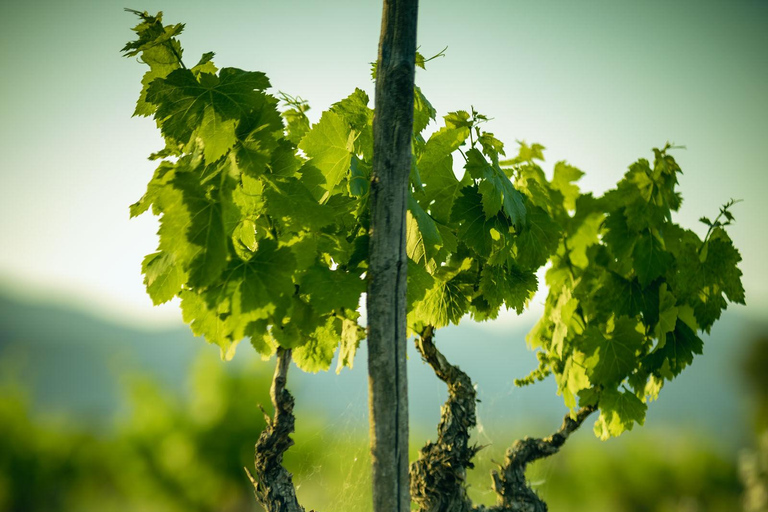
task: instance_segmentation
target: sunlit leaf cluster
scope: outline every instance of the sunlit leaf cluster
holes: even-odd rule
[[[680,170],[667,147],[655,150],[655,161],[637,160],[614,189],[599,197],[581,193],[577,182],[584,173],[564,162],[556,162],[550,179],[541,167],[544,147],[520,143],[509,157],[503,143],[482,127],[490,118],[473,110],[451,112],[437,122],[437,112],[417,86],[415,90],[413,152],[407,213],[408,325],[410,334],[458,323],[466,316],[481,321],[496,318],[503,307],[521,313],[538,287],[536,271],[549,263],[546,279],[549,291],[544,314],[527,339],[539,357],[540,367],[520,383],[529,383],[553,373],[568,408],[597,404],[601,412],[595,428],[600,438],[615,436],[644,420],[648,399],[656,398],[664,382],[676,377],[703,350],[699,332],[709,330],[729,302],[744,303],[738,252],[723,228],[734,220],[727,203],[703,239],[673,222],[671,214],[680,208],[682,198],[675,188]],[[263,73],[216,67],[209,52],[191,69],[182,64],[182,49],[176,38],[184,25],[162,26],[161,15],[139,14],[138,39],[123,48],[127,56],[138,55],[148,66],[135,114],[154,117],[167,146],[150,158],[160,161],[143,197],[130,208],[132,217],[151,209],[160,219],[158,251],[145,257],[143,268],[148,294],[157,305],[179,296],[184,319],[195,333],[218,345],[227,358],[244,337],[266,358],[279,346],[294,349],[294,360],[305,371],[326,370],[339,349],[339,367],[351,364],[364,333],[357,310],[365,285],[369,237],[368,191],[373,159],[372,111],[368,95],[359,89],[330,107],[313,126],[306,116],[308,105],[297,96],[269,94],[270,82]]]
[[[643,423],[648,401],[656,399],[664,383],[674,378],[704,349],[698,332],[709,331],[729,302],[744,304],[745,298],[737,263],[742,259],[721,225],[712,226],[704,239],[673,222],[672,214],[680,208],[682,198],[676,190],[679,167],[668,151],[672,148],[668,145],[662,149],[656,149],[653,163],[642,159],[633,164],[618,185],[600,198],[569,188],[575,211],[561,222],[563,233],[546,275],[549,292],[543,316],[528,337],[529,345],[539,349],[540,367],[524,383],[553,373],[567,406],[599,404],[601,414],[595,426],[595,433],[604,439]],[[722,214],[733,221],[729,203]]]

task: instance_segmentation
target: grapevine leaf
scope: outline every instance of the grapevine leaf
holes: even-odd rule
[[[412,315],[416,322],[432,325],[436,328],[444,327],[452,323],[457,325],[470,304],[457,279],[446,281],[435,279],[433,287],[427,290],[423,298],[416,303]]]
[[[499,167],[488,163],[479,150],[474,148],[467,151],[467,160],[466,169],[474,179],[480,179],[479,190],[482,196],[483,209],[487,218],[493,217],[503,208],[504,212],[514,225],[521,227],[525,225],[526,219],[526,209],[523,203],[521,194],[514,187],[509,179]]]
[[[590,358],[590,364],[587,368],[587,374],[592,383],[607,386],[614,386],[618,384],[632,372],[638,363],[637,353],[642,348],[644,336],[636,330],[637,326],[636,320],[626,317],[617,319],[613,330],[607,338],[595,327],[588,328],[583,335],[583,343],[584,351]]]
[[[181,267],[174,262],[173,258],[170,254],[160,251],[146,256],[142,263],[142,272],[145,276],[144,281],[149,295],[154,305],[158,305],[166,302],[170,300],[180,291],[182,286],[186,281],[186,277]]]
[[[649,233],[644,233],[640,237],[634,247],[632,254],[636,274],[640,283],[643,287],[647,286],[650,282],[664,274],[674,261],[673,256],[665,250],[658,238]]]
[[[349,188],[349,192],[352,196],[359,197],[363,197],[368,193],[370,185],[370,171],[362,161],[358,159],[356,155],[352,155],[350,169]]]
[[[452,154],[469,137],[469,128],[464,126],[456,127],[446,126],[434,133],[427,142],[423,153],[419,159],[417,164],[424,187],[424,199],[420,201],[423,206],[437,222],[448,224],[454,200],[459,190],[463,185],[454,175]]]
[[[522,313],[525,306],[536,291],[538,283],[535,273],[523,270],[513,265],[506,266],[486,265],[481,272],[480,287],[480,292],[492,309],[497,309],[503,304],[509,309],[514,309],[518,314]]]
[[[558,386],[558,392],[563,396],[565,405],[572,410],[576,407],[576,397],[579,392],[590,387],[590,381],[587,375],[584,365],[575,361],[572,356],[566,360],[562,373],[556,373],[555,376]]]
[[[677,322],[678,314],[678,309],[675,305],[676,303],[675,296],[668,291],[667,283],[663,283],[659,290],[659,318],[658,325],[655,332],[656,336],[659,337],[660,341],[664,339],[664,335],[674,330]]]
[[[645,309],[648,309],[648,298],[643,292],[643,290],[636,278],[628,280],[613,272],[606,272],[600,281],[600,285],[595,295],[595,299],[598,310],[603,312],[608,317],[612,311],[616,316],[627,316],[632,317],[638,314]]]
[[[212,162],[217,160],[225,154],[233,147],[236,142],[235,129],[236,121],[232,119],[224,121],[220,117],[214,110],[212,106],[206,104],[202,119],[197,133],[203,142],[205,161]]]
[[[423,299],[427,291],[435,285],[435,280],[425,268],[425,267],[408,258],[407,285],[406,291],[407,301],[407,307],[408,311],[412,310],[415,303]]]
[[[663,346],[659,346],[650,354],[644,358],[643,365],[648,371],[659,371],[667,363],[672,376],[677,376],[685,367],[693,362],[693,358],[695,354],[702,354],[703,350],[703,342],[696,334],[687,323],[679,318],[676,323],[674,331],[667,333]]]
[[[224,230],[221,203],[211,200],[191,173],[179,173],[172,182],[173,188],[166,188],[163,193],[162,209],[164,214],[161,219],[160,236],[160,249],[172,255],[177,262],[185,266],[189,272],[189,284],[194,287],[207,285],[215,281],[226,266],[227,258],[227,237]]]
[[[738,251],[734,246],[730,238],[722,228],[715,228],[708,242],[706,258],[703,268],[707,276],[707,282],[719,285],[730,301],[740,304],[745,304],[745,294],[741,279],[742,273],[737,265],[742,259]]]
[[[270,181],[264,192],[267,207],[272,217],[276,219],[280,219],[283,223],[292,227],[295,232],[303,228],[317,230],[334,222],[333,212],[328,206],[319,204],[312,196],[309,190],[297,178],[290,178],[286,180],[279,180]]]
[[[280,140],[272,153],[270,162],[268,165],[272,175],[287,178],[295,177],[302,163],[295,155],[295,148],[293,144],[286,140]]]
[[[647,406],[631,392],[625,390],[621,391],[612,388],[608,388],[603,391],[599,401],[600,415],[594,426],[594,433],[602,440],[606,440],[612,437],[616,437],[625,431],[632,430],[635,422],[643,426]]]
[[[408,195],[407,229],[406,236],[406,252],[409,258],[418,263],[423,259],[427,262],[435,258],[437,251],[443,244],[440,233],[434,220],[421,207],[409,190]]]
[[[619,264],[620,268],[629,265],[630,256],[638,239],[638,234],[629,228],[623,210],[613,212],[605,218],[604,224],[606,231],[602,238]]]
[[[343,179],[349,170],[353,148],[353,135],[347,122],[338,114],[328,111],[323,114],[320,120],[302,140],[299,146],[311,159],[311,164],[321,171],[326,181],[323,186],[325,190],[330,191]]]
[[[292,253],[286,248],[277,249],[275,242],[268,240],[263,240],[251,259],[246,262],[233,262],[227,272],[223,275],[225,283],[230,283],[234,287],[233,294],[233,313],[240,314],[256,311],[259,317],[275,309],[275,304],[292,294],[293,288],[291,276],[294,264]]]
[[[251,100],[251,110],[247,116],[240,119],[236,128],[236,133],[239,143],[236,148],[237,163],[245,173],[257,178],[269,170],[274,174],[290,176],[294,165],[296,165],[293,147],[290,142],[278,140],[283,128],[281,117],[277,110],[277,100],[269,95],[257,94]]]
[[[326,323],[318,328],[309,338],[307,342],[294,350],[292,355],[293,359],[299,368],[306,372],[316,373],[320,371],[328,370],[331,364],[334,354],[339,342],[339,334],[336,328],[334,318],[329,317]]]
[[[361,340],[365,338],[365,330],[359,326],[356,320],[345,318],[342,321],[340,344],[340,352],[336,372],[338,374],[344,366],[348,367],[352,370],[355,355]]]
[[[267,360],[275,354],[277,346],[276,342],[269,332],[267,328],[268,323],[267,320],[257,320],[259,321],[252,322],[247,326],[245,334],[250,338],[252,346],[261,355],[263,360]]]
[[[222,358],[228,359],[234,354],[233,350],[236,343],[230,336],[231,329],[227,321],[227,304],[223,302],[210,308],[204,297],[194,291],[185,289],[180,292],[182,316],[184,322],[188,323],[195,336],[202,336],[210,343],[216,344],[220,347]]]
[[[133,10],[142,20],[133,30],[140,36],[136,41],[129,42],[122,50],[126,57],[132,57],[141,53],[141,61],[151,67],[142,77],[142,89],[133,115],[148,116],[154,113],[156,106],[146,102],[147,87],[157,78],[163,78],[176,69],[180,67],[179,60],[182,53],[182,49],[175,37],[182,32],[185,24],[162,26],[162,13],[153,16]]]
[[[146,192],[140,200],[130,206],[130,217],[132,218],[140,215],[148,210],[154,204],[154,213],[159,215],[160,209],[157,203],[159,196],[161,196],[165,187],[175,176],[175,172],[176,166],[170,162],[162,161],[157,168],[152,178],[148,184]]]
[[[573,183],[581,178],[584,174],[582,171],[561,161],[556,163],[554,169],[554,174],[552,182],[552,188],[559,191],[563,195],[564,201],[564,205],[567,210],[574,210],[576,206],[576,200],[579,196],[579,187]]]
[[[154,80],[150,85],[147,92],[147,101],[158,106],[155,117],[160,124],[163,135],[183,143],[188,141],[192,133],[201,123],[207,105],[223,120],[237,120],[249,113],[259,102],[263,90],[269,87],[269,82],[264,74],[259,72],[248,72],[234,68],[223,68],[217,76],[202,72],[199,82],[191,70],[177,69],[164,78]]]
[[[528,208],[527,221],[515,238],[517,263],[524,268],[535,269],[543,265],[555,251],[561,236],[561,230],[560,225],[551,219],[547,212],[538,207]]]
[[[357,275],[339,270],[332,270],[320,263],[309,268],[301,279],[300,286],[300,294],[310,296],[311,303],[318,313],[322,315],[336,310],[347,309],[353,311],[357,309],[361,295],[365,289],[365,281],[361,280]]]
[[[289,108],[282,112],[282,116],[285,120],[286,124],[286,139],[295,145],[299,143],[304,136],[310,129],[310,124],[306,113],[309,109],[309,104],[300,98],[295,98],[282,92],[281,100],[286,103]]]
[[[362,154],[365,159],[372,160],[373,152],[373,134],[372,130],[373,114],[373,110],[368,107],[369,99],[368,95],[363,90],[356,88],[354,92],[346,98],[332,105],[330,111],[341,116],[353,129],[354,145],[355,151]]]
[[[491,253],[495,239],[499,239],[509,233],[509,226],[506,220],[502,220],[497,216],[490,219],[486,219],[482,204],[482,198],[478,191],[477,186],[472,186],[461,189],[461,194],[454,202],[450,220],[459,223],[457,232],[459,239],[480,256],[488,257]]]
[[[421,133],[431,121],[435,119],[437,113],[435,109],[424,95],[418,86],[414,88],[414,111],[413,130],[415,134]]]

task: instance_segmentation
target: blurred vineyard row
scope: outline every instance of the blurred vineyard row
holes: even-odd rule
[[[94,430],[77,418],[33,413],[28,395],[12,362],[3,360],[0,390],[0,512],[62,511],[221,512],[258,511],[242,467],[251,465],[253,445],[265,422],[258,404],[267,405],[271,365],[257,362],[233,369],[224,367],[211,352],[199,355],[188,376],[186,393],[168,393],[154,379],[138,375],[123,376],[125,403],[108,429]],[[718,439],[701,439],[678,432],[638,430],[605,444],[588,435],[578,436],[560,455],[531,467],[530,476],[553,511],[701,511],[766,510],[766,474],[768,470],[768,439],[764,439],[762,455],[758,450],[729,457],[717,448]],[[323,511],[364,511],[369,509],[367,435],[361,428],[323,420],[323,413],[298,417],[296,445],[289,453],[285,464],[294,472],[300,496],[307,505]],[[481,451],[469,480],[474,500],[491,504],[489,471],[503,456],[504,446],[490,445]],[[756,413],[756,422],[764,427],[767,391]],[[412,457],[429,432],[416,432],[412,444]],[[752,358],[755,379],[766,378],[759,359]],[[755,390],[768,390],[761,380],[755,384]]]

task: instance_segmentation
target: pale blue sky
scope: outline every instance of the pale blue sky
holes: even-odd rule
[[[275,88],[310,100],[313,117],[358,86],[372,92],[368,63],[375,59],[381,10],[379,1],[225,1],[169,0],[127,4],[113,1],[35,1],[4,3],[0,18],[0,214],[0,284],[36,297],[65,301],[124,322],[169,323],[180,321],[176,305],[153,309],[143,290],[139,269],[142,256],[154,250],[156,223],[149,217],[128,221],[128,205],[140,197],[154,167],[145,157],[161,145],[152,120],[130,118],[144,67],[120,56],[119,49],[131,36],[135,19],[121,8],[165,12],[166,22],[188,24],[182,39],[187,61],[195,61],[203,51],[215,51],[217,64],[267,72]],[[495,119],[487,127],[512,148],[517,138],[546,145],[546,169],[562,158],[586,172],[582,187],[599,193],[615,184],[629,164],[669,140],[688,148],[675,154],[684,171],[680,186],[686,200],[677,221],[703,232],[695,220],[702,215],[712,216],[729,197],[745,200],[734,209],[738,223],[729,230],[742,253],[748,304],[744,311],[763,318],[768,310],[768,269],[765,264],[768,179],[768,2],[629,1],[579,2],[422,0],[419,27],[421,51],[428,55],[448,46],[447,57],[434,61],[416,79],[440,113],[474,107]]]

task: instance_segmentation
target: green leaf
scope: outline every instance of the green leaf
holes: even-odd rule
[[[175,263],[172,256],[161,251],[146,256],[142,263],[142,272],[145,276],[144,281],[149,295],[154,305],[158,305],[167,302],[177,295],[186,281],[186,276],[180,266]]]
[[[406,253],[414,262],[419,263],[424,259],[426,263],[435,258],[438,250],[443,244],[440,234],[434,219],[425,212],[414,198],[409,190],[408,195],[407,228],[406,235]]]
[[[589,327],[582,337],[582,344],[584,351],[590,358],[587,373],[591,382],[609,387],[617,385],[625,379],[636,367],[639,363],[637,355],[642,348],[644,340],[644,335],[637,331],[637,320],[625,317],[616,320],[614,329],[606,337],[595,327]]]
[[[519,314],[523,313],[524,308],[537,289],[538,283],[535,273],[523,270],[513,265],[487,265],[482,268],[480,283],[480,289],[481,295],[489,304],[492,309],[497,309],[503,304],[509,309],[513,309]]]
[[[347,309],[353,311],[357,309],[361,295],[365,290],[366,283],[357,274],[345,272],[339,269],[333,271],[320,263],[309,268],[301,278],[300,287],[300,294],[309,296],[311,303],[318,313],[322,315],[337,310]]]
[[[262,356],[262,360],[268,360],[276,353],[277,343],[276,341],[269,332],[267,328],[268,322],[265,320],[260,320],[255,322],[252,322],[247,326],[245,334],[250,337],[253,348]]]
[[[415,134],[421,133],[431,121],[435,119],[436,115],[436,110],[423,94],[420,88],[417,85],[414,89],[414,111],[413,130]]]
[[[362,197],[368,194],[370,186],[370,169],[365,164],[365,163],[358,159],[356,155],[352,155],[350,168],[349,191],[350,195],[357,197]]]
[[[706,258],[702,266],[706,274],[706,282],[718,284],[730,301],[740,304],[745,304],[745,292],[741,280],[742,273],[737,265],[742,259],[740,254],[725,231],[721,228],[716,228],[712,232],[708,243]]]
[[[285,180],[269,181],[264,193],[267,208],[271,217],[279,220],[293,232],[297,232],[302,229],[318,230],[333,223],[334,219],[333,211],[326,205],[321,205],[313,198],[311,193],[298,178],[289,178]]]
[[[545,264],[557,248],[561,235],[561,228],[544,210],[538,207],[528,208],[527,221],[519,231],[515,238],[516,256],[516,263],[525,269],[535,269]]]
[[[370,161],[373,157],[373,132],[372,128],[373,118],[373,110],[368,106],[369,100],[367,93],[357,87],[354,92],[346,98],[332,105],[330,110],[344,118],[353,129],[354,147],[354,151],[363,155],[364,158]]]
[[[630,257],[638,240],[639,234],[628,227],[626,217],[622,209],[611,213],[605,219],[604,226],[607,231],[603,234],[603,240],[610,250],[615,259],[619,262],[619,269],[624,269],[630,267]]]
[[[665,251],[662,242],[655,236],[649,233],[643,233],[638,240],[634,247],[632,254],[635,272],[641,285],[644,287],[657,278],[664,275],[674,261],[674,257],[669,253]]]
[[[674,295],[668,291],[667,283],[663,283],[659,290],[659,319],[658,324],[655,330],[655,334],[660,340],[664,340],[664,335],[674,330],[677,322],[678,314],[678,309],[676,306],[676,300]]]
[[[302,140],[299,146],[311,159],[311,164],[321,171],[326,181],[322,188],[331,192],[335,186],[341,182],[350,169],[351,155],[353,151],[353,135],[347,122],[338,114],[328,111],[323,114],[320,120]]]
[[[437,221],[444,224],[448,223],[454,200],[463,184],[454,175],[452,154],[469,137],[469,129],[463,126],[457,128],[446,126],[434,133],[427,142],[423,153],[417,163],[424,189],[423,200],[421,195],[417,196],[421,204],[431,215]]]
[[[343,318],[342,323],[339,358],[337,363],[336,374],[340,373],[343,367],[353,368],[354,359],[361,340],[365,338],[366,334],[365,329],[358,325],[357,321],[346,318]]]
[[[286,139],[294,145],[298,144],[304,136],[310,129],[310,124],[306,113],[310,108],[307,102],[298,97],[295,98],[282,92],[280,98],[289,108],[282,112],[282,116],[285,120],[286,124]]]
[[[205,161],[212,162],[217,160],[229,151],[233,147],[236,142],[235,130],[236,122],[234,119],[224,121],[220,117],[214,110],[212,106],[206,104],[202,119],[197,133],[203,142]]]
[[[277,145],[272,153],[268,166],[272,175],[285,178],[289,178],[296,177],[303,162],[296,156],[295,145],[284,139],[278,141]]]
[[[413,318],[413,322],[409,321],[409,324],[419,322],[439,328],[452,324],[458,324],[462,317],[467,312],[469,305],[469,301],[459,282],[455,278],[447,281],[435,279],[433,287],[427,290],[423,298],[415,304],[415,308],[409,318]]]
[[[552,188],[559,191],[564,197],[564,205],[567,210],[574,210],[576,206],[576,200],[580,194],[579,187],[573,183],[581,178],[584,174],[582,171],[562,161],[555,163],[554,174],[552,182]]]
[[[339,343],[339,334],[336,328],[334,318],[329,317],[326,323],[318,328],[304,345],[294,349],[292,356],[294,361],[300,369],[306,372],[315,373],[328,370],[331,364],[336,349]]]
[[[224,302],[211,306],[207,302],[204,297],[193,291],[185,289],[180,292],[182,316],[184,322],[188,323],[195,336],[203,336],[210,343],[219,345],[223,359],[230,359],[234,355],[234,351],[237,341],[231,338],[231,328],[228,324],[228,305]]]
[[[688,365],[692,363],[695,354],[703,354],[703,342],[689,326],[679,318],[676,323],[674,331],[667,333],[663,347],[660,343],[653,352],[644,358],[643,365],[650,372],[659,371],[667,363],[671,374],[670,378],[678,375]]]
[[[278,140],[283,131],[283,127],[280,115],[277,110],[277,101],[273,97],[262,94],[254,97],[252,101],[252,109],[246,117],[241,118],[236,128],[236,133],[239,143],[236,147],[236,157],[238,166],[247,174],[253,177],[259,177],[269,171],[273,173],[290,176],[296,163],[292,143]]]
[[[150,70],[145,73],[142,79],[142,89],[133,115],[149,116],[154,113],[156,106],[146,102],[147,87],[156,79],[163,78],[176,69],[180,68],[179,59],[183,51],[175,37],[182,32],[184,25],[180,24],[164,27],[162,21],[162,13],[153,16],[133,10],[142,20],[133,30],[138,34],[139,38],[135,41],[129,42],[122,50],[126,57],[132,57],[141,53],[141,61],[149,66]]]
[[[598,311],[603,312],[601,316],[607,318],[612,312],[617,316],[625,316],[632,317],[649,308],[648,298],[644,293],[636,278],[628,280],[613,272],[606,272],[601,279],[598,289],[595,295],[595,300]]]
[[[132,218],[140,215],[148,210],[154,204],[154,212],[157,216],[161,213],[157,202],[167,184],[171,182],[175,176],[176,165],[167,161],[162,161],[155,171],[153,177],[148,184],[146,192],[140,200],[130,206],[130,217]]]
[[[510,227],[506,219],[501,219],[497,216],[487,220],[482,206],[482,199],[475,185],[461,190],[461,195],[455,200],[450,220],[459,224],[457,231],[458,238],[478,255],[486,258],[491,255],[495,241],[499,241],[508,236]]]
[[[589,388],[591,384],[586,372],[584,365],[580,362],[576,362],[572,356],[566,360],[562,373],[556,373],[555,376],[558,386],[558,392],[563,396],[565,405],[573,411],[576,406],[576,398],[581,391]]]
[[[466,169],[474,179],[480,179],[479,190],[482,196],[483,210],[487,218],[493,217],[502,209],[511,222],[518,227],[524,226],[526,222],[526,209],[522,200],[522,196],[514,187],[509,179],[497,165],[492,165],[487,162],[479,150],[474,148],[467,151],[467,160]]]
[[[160,249],[172,255],[175,261],[184,266],[189,273],[189,285],[193,287],[205,286],[214,282],[226,266],[228,253],[227,240],[223,224],[221,203],[210,199],[194,177],[189,173],[176,174],[171,187],[164,189],[161,203],[163,213],[160,230]]]
[[[518,156],[514,159],[515,163],[524,162],[533,162],[533,160],[537,160],[544,161],[543,151],[545,147],[538,143],[534,143],[530,146],[524,141],[518,141],[520,146]]]
[[[260,106],[263,90],[269,87],[269,82],[264,74],[259,72],[248,72],[234,68],[223,68],[217,76],[202,72],[199,82],[191,70],[177,69],[164,78],[153,80],[147,91],[147,101],[158,106],[154,118],[159,122],[163,135],[183,143],[188,141],[192,133],[202,122],[206,107],[210,107],[221,120],[238,120],[246,115],[255,107]]]
[[[612,437],[616,437],[625,431],[632,430],[635,422],[643,426],[647,406],[630,391],[620,391],[610,388],[604,390],[599,401],[600,415],[594,426],[594,433],[602,440],[606,440]]]
[[[422,264],[418,264],[409,258],[408,260],[407,281],[406,295],[407,305],[408,312],[412,310],[415,303],[423,299],[427,291],[435,285],[435,280]]]

